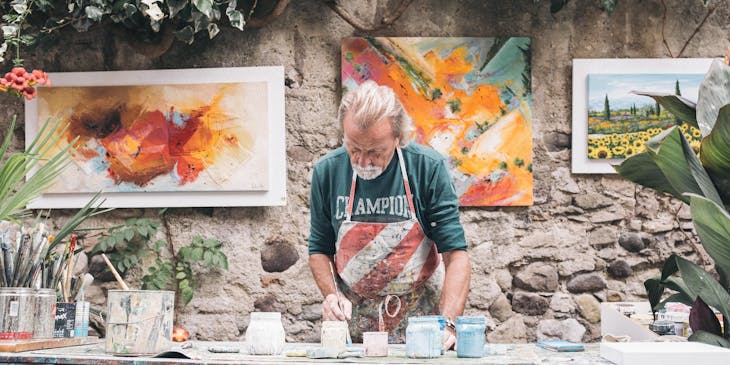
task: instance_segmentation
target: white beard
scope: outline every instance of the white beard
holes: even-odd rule
[[[379,166],[372,166],[372,165],[364,167],[353,163],[352,167],[355,172],[357,176],[364,180],[371,180],[376,178],[383,173],[383,168]]]

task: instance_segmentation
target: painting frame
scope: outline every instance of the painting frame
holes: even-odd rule
[[[158,85],[184,85],[226,83],[265,82],[267,91],[268,187],[264,190],[210,191],[183,191],[105,192],[101,194],[104,200],[103,207],[114,208],[208,207],[259,206],[284,206],[287,201],[286,182],[285,103],[284,66],[261,66],[259,67],[240,67],[152,70],[48,73],[53,87],[135,86]],[[31,201],[27,207],[32,209],[82,208],[93,197],[94,193],[46,193]],[[26,101],[25,114],[25,138],[26,148],[38,133],[40,125],[38,98]]]
[[[624,59],[610,58],[608,59],[573,59],[572,88],[572,125],[571,148],[571,173],[576,174],[617,174],[611,165],[620,163],[624,159],[607,159],[595,160],[588,158],[588,86],[588,75],[593,74],[629,74],[633,73],[642,74],[706,74],[714,58],[642,58]],[[653,91],[650,86],[641,89],[641,91]]]

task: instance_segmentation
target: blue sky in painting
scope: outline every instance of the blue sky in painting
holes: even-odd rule
[[[605,97],[607,93],[611,109],[627,109],[635,104],[639,108],[645,105],[654,104],[653,98],[632,94],[632,90],[673,93],[675,89],[675,81],[679,80],[681,95],[686,98],[697,102],[699,86],[705,74],[589,74],[588,79],[588,85],[589,111],[603,111]]]

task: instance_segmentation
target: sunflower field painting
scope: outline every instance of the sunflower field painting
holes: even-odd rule
[[[689,125],[666,111],[652,98],[631,93],[634,90],[645,90],[649,88],[653,91],[680,95],[693,101],[697,101],[699,87],[704,75],[700,74],[589,74],[588,79],[588,159],[623,159],[644,151],[646,141],[667,129],[677,124],[694,150],[698,153],[702,135],[700,130]]]
[[[524,206],[533,204],[531,57],[530,38],[517,38],[355,37],[342,40],[342,75],[343,93],[356,89],[363,81],[370,80],[392,88],[413,120],[415,128],[414,142],[432,147],[446,158],[461,206]]]

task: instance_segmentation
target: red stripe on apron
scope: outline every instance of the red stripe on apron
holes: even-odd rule
[[[371,295],[362,295],[368,298],[372,298],[378,294],[383,288],[400,274],[406,264],[411,258],[425,237],[418,224],[414,224],[408,233],[386,258],[378,263],[375,267],[351,288],[357,293],[367,293]]]
[[[351,258],[355,256],[358,252],[370,243],[382,230],[386,228],[386,224],[356,224],[343,236],[342,241],[349,243],[345,245],[341,245],[337,252],[336,268],[338,272],[342,272]]]
[[[439,265],[440,261],[436,246],[433,244],[429,252],[428,257],[421,270],[419,277],[414,285],[416,287],[420,287],[424,285],[431,277],[434,273]]]

